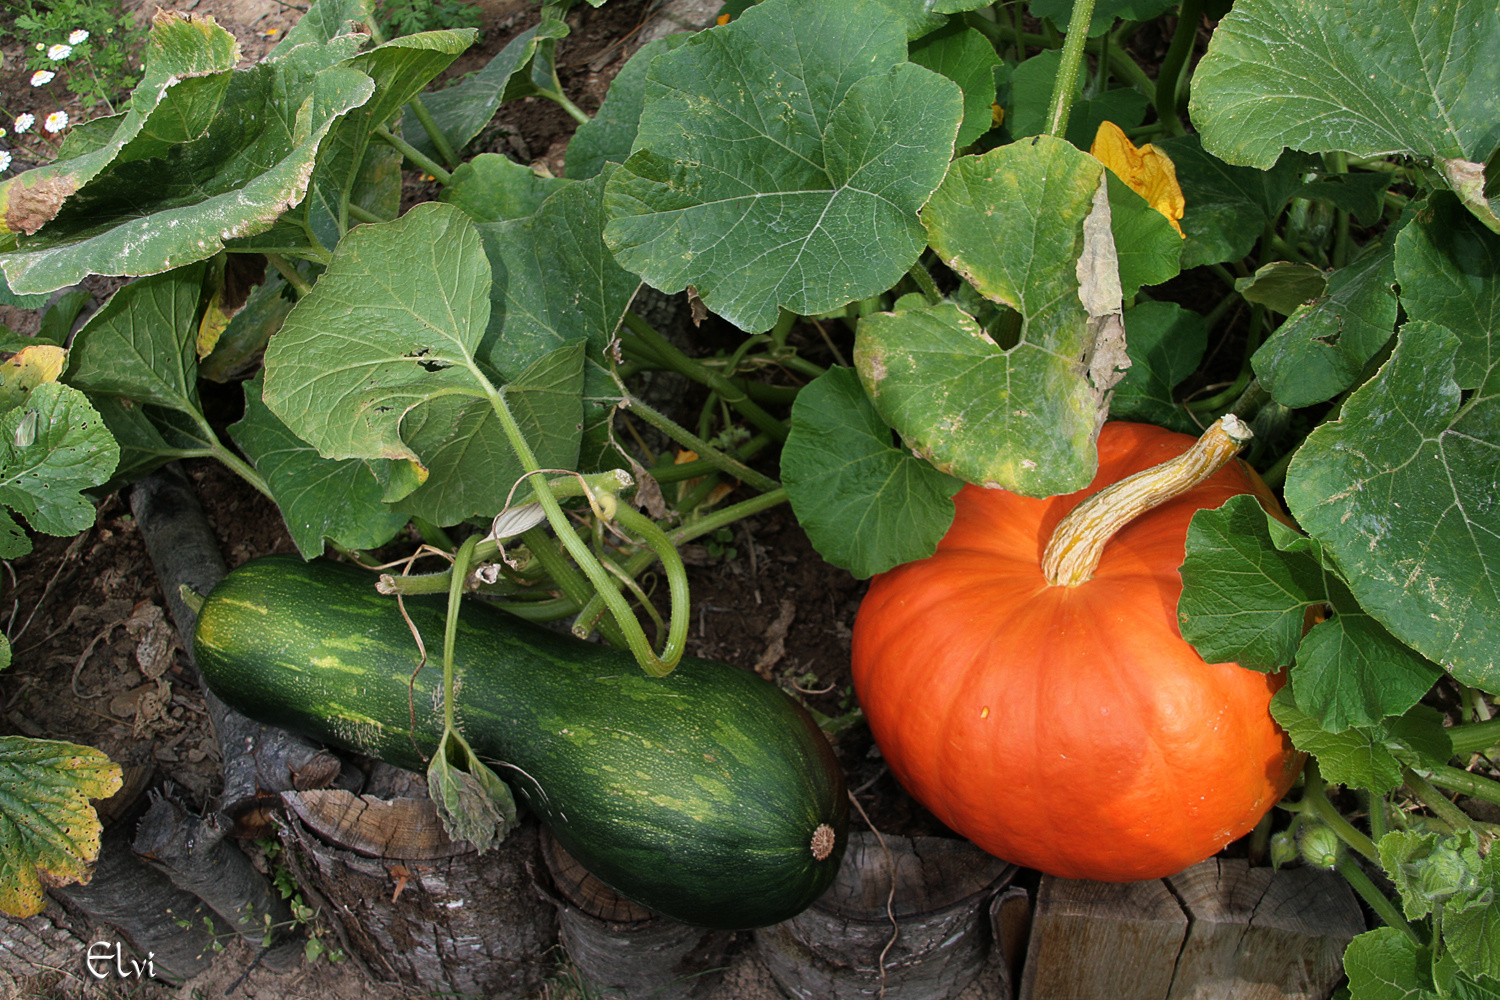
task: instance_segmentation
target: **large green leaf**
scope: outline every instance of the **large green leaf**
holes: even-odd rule
[[[491,314],[478,356],[507,380],[563,344],[584,340],[590,378],[589,394],[619,394],[602,369],[604,353],[641,282],[617,264],[602,240],[605,183],[617,167],[608,164],[601,174],[586,181],[566,183],[549,195],[532,216],[478,226],[492,267]]]
[[[1460,339],[1441,325],[1413,320],[1403,327],[1394,353],[1377,376],[1347,399],[1337,420],[1318,427],[1299,450],[1288,471],[1286,499],[1297,520],[1332,553],[1360,604],[1394,635],[1448,670],[1463,683],[1500,692],[1500,511],[1492,501],[1500,490],[1500,365],[1471,397],[1464,399],[1453,377]]]
[[[45,903],[44,886],[87,882],[100,849],[101,825],[89,799],[107,799],[122,787],[122,769],[97,750],[68,743],[15,736],[0,736],[0,912],[17,919],[39,914]]]
[[[1316,718],[1300,709],[1289,690],[1284,688],[1272,698],[1271,711],[1276,721],[1287,733],[1296,748],[1315,755],[1323,776],[1332,782],[1384,795],[1401,786],[1403,766],[1431,769],[1445,764],[1452,755],[1452,745],[1444,727],[1442,714],[1434,708],[1419,704],[1402,716],[1387,719],[1372,726],[1351,728],[1340,733],[1331,733],[1323,729]]]
[[[836,366],[801,390],[793,406],[790,432],[781,457],[783,483],[799,523],[824,559],[862,579],[909,561],[931,555],[954,518],[953,496],[963,483],[937,471],[930,465],[893,445],[890,432],[867,399],[854,372]]]
[[[1434,987],[1431,974],[1432,956],[1427,949],[1413,941],[1404,931],[1394,927],[1383,926],[1356,936],[1348,946],[1342,960],[1349,981],[1350,995],[1366,1000],[1438,1000],[1439,995]]]
[[[495,512],[522,468],[505,434],[496,407],[539,413],[534,425],[546,430],[537,458],[545,463],[571,464],[567,440],[576,454],[579,417],[547,401],[565,397],[552,378],[534,393],[518,377],[516,386],[503,386],[500,376],[481,362],[479,351],[490,313],[490,266],[473,223],[455,206],[425,202],[394,222],[357,227],[341,242],[326,273],[292,311],[267,350],[264,401],[289,429],[327,458],[391,459],[399,464],[382,475],[386,502],[400,500],[427,478],[428,469],[445,479],[442,498],[423,507],[441,523],[453,523],[469,515]]]
[[[728,25],[703,33],[652,62],[634,152],[608,184],[606,240],[621,264],[664,292],[677,292],[693,284],[707,307],[743,329],[760,332],[773,326],[780,306],[800,314],[822,313],[891,287],[917,258],[925,243],[917,212],[944,175],[963,108],[957,85],[906,60],[906,33],[868,0],[765,0]]]
[[[69,355],[66,382],[92,394],[116,396],[196,414],[201,412],[197,385],[196,318],[205,275],[205,264],[198,263],[131,282],[116,292],[76,335]]]
[[[1379,842],[1380,861],[1399,891],[1406,916],[1414,920],[1435,912],[1441,915],[1441,930],[1444,947],[1459,969],[1471,975],[1500,978],[1500,907],[1495,906],[1496,889],[1500,882],[1500,856],[1487,848],[1482,852],[1474,830],[1458,830],[1447,836],[1413,830],[1397,830],[1384,835]]]
[[[492,223],[532,216],[547,197],[565,185],[566,181],[538,174],[529,167],[496,153],[483,153],[462,164],[453,172],[451,182],[440,195],[440,200],[459,206],[477,223]],[[602,220],[594,229],[602,227]]]
[[[986,297],[1020,313],[1019,343],[1004,347],[982,331],[974,319],[951,304],[866,317],[858,329],[854,359],[862,381],[883,418],[936,467],[968,481],[1037,496],[1071,492],[1089,483],[1096,464],[1093,442],[1102,421],[1116,356],[1100,343],[1080,295],[1079,260],[1091,249],[1084,230],[1101,192],[1103,168],[1097,160],[1061,140],[1044,136],[957,160],[922,214],[935,251]],[[1112,259],[1107,223],[1094,237],[1099,252]],[[1083,359],[1095,359],[1109,371],[1091,371]]]
[[[1395,275],[1400,287],[1401,304],[1411,319],[1439,323],[1458,336],[1461,343],[1454,363],[1454,377],[1460,389],[1476,390],[1494,375],[1500,356],[1500,237],[1488,230],[1450,195],[1439,192],[1396,237]]]
[[[269,230],[285,210],[303,201],[320,143],[341,116],[368,100],[376,86],[365,73],[346,67],[308,69],[297,60],[268,61],[232,74],[223,102],[224,110],[201,137],[170,146],[160,155],[128,160],[123,155],[66,201],[44,230],[20,241],[19,250],[0,256],[13,289],[30,291],[60,287],[90,274],[153,274],[212,256],[229,241]]]
[[[1112,230],[1122,297],[1132,299],[1141,287],[1163,283],[1179,275],[1184,240],[1164,215],[1131,188],[1112,171],[1106,171]]]
[[[1002,62],[992,43],[977,29],[964,27],[957,21],[949,27],[927,36],[912,44],[910,51],[911,61],[949,78],[959,85],[963,95],[963,117],[955,144],[961,149],[992,128],[996,93],[994,68]]]
[[[1182,635],[1210,662],[1230,661],[1265,672],[1293,664],[1291,683],[1298,707],[1312,716],[1330,733],[1373,724],[1408,711],[1441,676],[1441,670],[1396,640],[1361,609],[1316,542],[1268,516],[1255,496],[1234,497],[1221,508],[1195,513],[1188,532],[1186,557],[1181,569],[1184,587],[1178,610]],[[1326,608],[1332,615],[1302,636],[1308,608]]]
[[[108,481],[116,466],[120,452],[104,423],[80,390],[53,381],[31,388],[26,403],[0,415],[0,504],[24,516],[32,529],[55,535],[71,536],[92,525],[95,515],[93,504],[80,492]],[[31,551],[30,541],[5,511],[0,508],[0,558],[12,559]]]
[[[245,416],[229,428],[231,436],[267,483],[294,543],[305,559],[323,554],[326,538],[353,549],[374,548],[390,540],[408,520],[406,516],[389,511],[381,502],[382,490],[374,475],[362,460],[327,460],[290,431],[262,402],[262,377],[245,384]]]
[[[425,458],[429,474],[425,482],[393,505],[396,509],[438,524],[449,525],[469,516],[496,514],[523,472],[488,401],[461,396],[438,397],[412,414],[402,428],[413,448]],[[503,396],[536,459],[542,468],[569,469],[576,467],[583,419],[584,346],[576,341],[541,356],[506,384]]]
[[[1327,294],[1312,303],[1298,307],[1252,357],[1252,365],[1263,386],[1283,405],[1296,408],[1325,401],[1355,384],[1369,362],[1393,336],[1397,314],[1393,249],[1389,246],[1371,246],[1359,259],[1328,276]]]
[[[656,57],[685,43],[691,36],[684,32],[651,41],[639,49],[612,80],[603,103],[589,122],[580,125],[569,142],[566,153],[564,175],[572,179],[586,179],[599,173],[606,162],[623,163],[632,151],[645,98],[647,70]]]
[[[1310,152],[1343,151],[1359,156],[1399,155],[1483,160],[1500,140],[1500,12],[1491,0],[1357,0],[1312,4],[1267,0],[1240,0],[1214,31],[1208,50],[1193,76],[1191,115],[1206,148],[1229,162],[1268,169],[1286,147]]]
[[[1096,0],[1088,32],[1089,36],[1096,36],[1109,29],[1117,17],[1138,21],[1150,20],[1176,5],[1170,0]],[[1075,0],[1031,0],[1030,11],[1033,17],[1050,19],[1059,30],[1066,30],[1069,25]]]

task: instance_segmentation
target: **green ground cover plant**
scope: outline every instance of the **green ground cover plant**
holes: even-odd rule
[[[1231,412],[1257,432],[1248,458],[1284,499],[1297,531],[1243,497],[1192,521],[1180,629],[1205,658],[1288,675],[1273,712],[1311,763],[1271,852],[1339,868],[1384,921],[1347,952],[1350,994],[1362,999],[1500,994],[1492,830],[1455,807],[1444,791],[1500,803],[1484,756],[1500,742],[1490,698],[1500,690],[1500,349],[1500,13],[1483,0],[1380,0],[1347,7],[1285,0],[985,3],[981,0],[772,0],[727,8],[727,24],[651,43],[633,56],[592,118],[563,95],[554,59],[567,4],[543,4],[540,20],[459,85],[426,91],[475,34],[452,27],[381,40],[362,0],[318,0],[264,61],[237,70],[234,40],[209,20],[161,13],[152,27],[141,82],[117,113],[70,128],[53,161],[0,184],[7,296],[42,296],[91,274],[134,276],[66,343],[11,342],[0,404],[0,500],[33,530],[71,535],[93,518],[88,494],[184,456],[216,456],[278,504],[305,558],[331,548],[357,560],[411,523],[451,558],[450,532],[482,530],[451,571],[385,579],[392,593],[479,588],[527,618],[565,618],[630,648],[647,674],[668,673],[681,653],[689,599],[677,546],[785,502],[826,559],[864,578],[933,552],[965,481],[1036,497],[1074,492],[1093,478],[1096,434],[1107,416],[1193,432]],[[507,100],[554,99],[580,121],[561,178],[467,147]],[[691,359],[631,309],[641,284],[691,299],[744,333],[736,350]],[[1088,151],[1104,121],[1170,158],[1184,206],[1177,221]],[[674,423],[633,389],[647,370],[678,371],[712,394],[697,428]],[[797,355],[788,335],[799,322],[851,327],[853,356],[828,369]],[[243,379],[245,415],[222,438],[202,410],[199,379]],[[672,589],[671,612],[648,639],[640,578],[659,561]],[[1168,300],[1161,287],[1187,270],[1218,289],[1217,303],[1199,312]],[[1155,79],[1132,56],[1130,37],[1152,22],[1173,32]],[[441,197],[399,212],[403,163],[437,178]],[[630,445],[643,424],[697,457],[681,464]],[[699,509],[722,479],[742,482],[750,499]],[[1189,59],[1205,9],[1218,20],[1201,60]],[[1240,355],[1226,377],[1210,378],[1213,343]],[[26,552],[26,533],[7,519],[0,557]],[[1386,871],[1396,897],[1377,890],[1352,854]],[[745,464],[779,446],[779,479]],[[1354,823],[1328,796],[1339,785],[1361,806]],[[655,486],[697,479],[668,506]]]

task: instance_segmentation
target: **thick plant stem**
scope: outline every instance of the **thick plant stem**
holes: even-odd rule
[[[1133,518],[1201,484],[1229,462],[1253,435],[1248,426],[1232,414],[1227,414],[1210,426],[1187,453],[1127,478],[1087,498],[1057,525],[1043,555],[1042,567],[1048,583],[1054,586],[1075,586],[1090,580],[1110,539]]]
[[[1091,0],[1075,0],[1062,49],[1060,65],[1055,80],[1047,117],[1046,134],[1061,138],[1065,135],[1073,101],[1078,88],[1077,83],[1095,3]]]
[[[908,273],[919,288],[929,304],[936,304],[942,301],[942,295],[930,273],[919,259],[908,269]]]
[[[442,663],[443,669],[444,719],[445,731],[457,731],[454,706],[453,668],[457,629],[459,621],[459,609],[464,588],[464,584],[479,536],[471,535],[460,546],[454,558],[453,570],[449,588]]]
[[[1473,820],[1423,777],[1408,767],[1402,769],[1403,781],[1420,802],[1451,827],[1455,830],[1477,830]]]
[[[457,155],[446,135],[437,124],[421,99],[420,95],[414,95],[408,105],[416,118],[428,135],[440,157],[450,170],[455,169],[460,164]]]
[[[1355,891],[1387,925],[1400,930],[1419,946],[1426,944],[1406,920],[1398,907],[1377,888],[1352,857],[1345,851],[1339,851],[1335,868]]]
[[[299,299],[311,292],[311,287],[296,270],[281,254],[268,252],[263,255],[276,269],[286,281],[296,292]]]
[[[1177,27],[1167,53],[1159,69],[1155,98],[1155,105],[1158,118],[1168,126],[1174,135],[1181,135],[1186,132],[1181,123],[1178,96],[1182,78],[1195,38],[1202,7],[1202,0],[1182,0]]]
[[[1451,727],[1447,730],[1456,756],[1465,757],[1474,753],[1483,753],[1500,746],[1500,717],[1486,721],[1470,723]]]
[[[640,317],[627,311],[624,321],[629,330],[644,341],[651,350],[657,354],[666,367],[712,389],[753,424],[779,442],[785,442],[788,431],[784,423],[763,410],[727,378],[698,364],[670,343]]]
[[[369,224],[376,224],[391,221],[383,218],[371,212],[356,204],[351,202],[346,206],[349,216],[357,222]]]
[[[444,168],[398,136],[394,135],[384,126],[378,126],[372,131],[375,135],[399,151],[410,161],[435,178],[446,187],[451,183],[451,174]]]
[[[1500,783],[1457,767],[1445,766],[1425,773],[1427,780],[1434,786],[1498,805],[1500,805]]]
[[[1330,827],[1344,843],[1377,864],[1381,863],[1378,849],[1372,840],[1353,826],[1333,805],[1327,797],[1324,781],[1315,763],[1310,758],[1304,770],[1305,780],[1303,802],[1309,806],[1316,817]]]
[[[663,660],[676,663],[685,650],[685,642],[690,620],[690,602],[688,582],[685,569],[680,553],[666,534],[651,520],[626,506],[621,506],[615,516],[623,528],[636,534],[645,545],[661,562],[668,581],[670,617],[667,635],[661,656]],[[579,614],[579,625],[586,627],[604,611],[603,595],[595,595]],[[621,574],[628,580],[633,581],[636,574],[626,571]]]
[[[715,448],[705,440],[682,427],[640,399],[626,395],[626,405],[630,413],[635,414],[679,444],[694,451],[700,459],[709,463],[715,468],[763,492],[779,488],[780,483],[752,469],[733,457]]]

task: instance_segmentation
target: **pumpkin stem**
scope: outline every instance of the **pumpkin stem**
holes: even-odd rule
[[[1248,425],[1233,414],[1227,414],[1210,426],[1193,446],[1182,455],[1128,477],[1088,497],[1057,525],[1043,555],[1042,568],[1048,583],[1055,586],[1075,586],[1088,581],[1096,570],[1105,546],[1116,533],[1137,516],[1201,484],[1231,460],[1253,435]]]

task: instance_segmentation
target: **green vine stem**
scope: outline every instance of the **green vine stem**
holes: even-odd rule
[[[404,157],[435,178],[445,187],[451,183],[452,178],[450,172],[382,125],[375,128],[373,134],[402,153]]]
[[[1403,767],[1402,774],[1405,785],[1423,805],[1456,831],[1465,829],[1478,832],[1474,821],[1436,788],[1418,773],[1408,767]]]
[[[712,446],[709,442],[684,428],[639,398],[626,394],[625,405],[630,413],[638,415],[649,424],[682,446],[695,452],[700,460],[762,492],[780,488],[778,482],[751,468],[739,460]]]
[[[444,163],[451,169],[455,169],[459,164],[459,159],[452,145],[445,134],[435,121],[419,95],[414,95],[408,105],[416,119],[426,132]]]
[[[765,411],[727,378],[700,365],[669,342],[647,323],[633,312],[627,312],[624,319],[626,327],[656,355],[666,367],[715,391],[750,422],[779,442],[785,442],[788,431],[784,423]],[[629,350],[629,340],[622,340]]]
[[[1179,96],[1183,77],[1194,43],[1202,7],[1202,0],[1182,0],[1178,23],[1166,55],[1159,69],[1155,94],[1155,106],[1158,118],[1168,126],[1174,135],[1183,135],[1186,131],[1181,122]]]
[[[346,206],[347,212],[355,221],[368,224],[377,224],[392,221],[383,218],[350,201]]]
[[[912,278],[929,304],[934,305],[942,301],[942,295],[930,273],[920,260],[916,260],[907,271]]]
[[[1434,786],[1488,802],[1500,806],[1500,783],[1457,767],[1445,766],[1431,770],[1423,769],[1426,778]]]
[[[1049,105],[1045,133],[1060,138],[1065,135],[1077,86],[1077,82],[1095,4],[1094,0],[1075,0],[1061,52],[1061,59]]]
[[[1335,868],[1355,891],[1387,925],[1402,930],[1418,947],[1426,944],[1405,919],[1399,908],[1377,888],[1347,851],[1340,850],[1336,857]]]
[[[1327,797],[1325,783],[1314,760],[1309,759],[1304,769],[1304,789],[1303,802],[1310,806],[1315,815],[1335,832],[1343,842],[1376,864],[1380,863],[1378,848],[1372,840],[1353,826],[1333,805]]]
[[[676,661],[661,658],[653,651],[640,623],[606,571],[584,541],[578,537],[556,497],[550,489],[534,490],[533,496],[541,505],[546,517],[573,561],[582,571],[596,593],[601,594],[628,647],[644,671],[653,676],[664,676],[675,667]],[[475,368],[473,374],[486,389],[493,410],[509,444],[528,474],[541,472],[541,467],[504,398],[503,391],[492,387],[484,373]]]
[[[263,255],[273,265],[283,278],[295,291],[300,299],[311,291],[311,287],[296,269],[280,254],[272,252],[267,252]]]
[[[453,664],[460,605],[464,589],[464,582],[467,577],[479,536],[471,535],[460,546],[454,557],[453,570],[449,589],[443,651],[444,731],[457,732],[453,686]]]
[[[1454,726],[1446,730],[1451,741],[1456,756],[1465,757],[1475,753],[1484,753],[1500,746],[1500,717],[1485,721],[1470,723]]]
[[[689,589],[685,567],[678,549],[663,531],[648,518],[623,504],[616,513],[616,519],[622,527],[638,536],[641,541],[661,562],[668,581],[670,616],[666,641],[663,647],[662,660],[676,664],[685,650],[685,642],[691,619]],[[596,594],[582,609],[573,631],[587,633],[605,609],[603,594]],[[627,581],[633,581],[640,571],[621,570]]]

